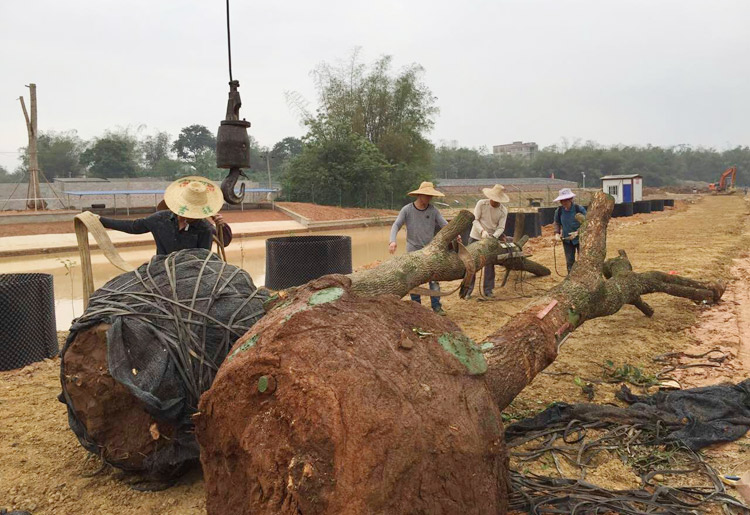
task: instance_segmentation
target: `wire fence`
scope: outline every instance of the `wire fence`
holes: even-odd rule
[[[366,191],[346,192],[339,190],[327,191],[323,194],[312,187],[305,189],[298,188],[293,191],[282,191],[278,201],[310,203],[340,207],[346,207],[370,209],[385,209],[398,210],[415,199],[404,194],[388,194],[385,198],[381,195],[376,197],[371,195]],[[514,209],[555,206],[560,205],[553,200],[558,196],[559,190],[551,187],[536,189],[507,185],[505,191],[509,198],[506,207]],[[441,189],[438,184],[437,189],[446,196],[433,199],[433,204],[440,209],[464,209],[473,210],[479,200],[486,198],[479,187],[449,188]],[[585,189],[579,188],[572,188],[577,198],[576,202],[580,204],[588,204],[594,192],[599,190],[592,188]]]
[[[77,211],[90,210],[110,210],[114,214],[130,214],[131,209],[143,211],[144,209],[156,210],[159,202],[163,199],[163,193],[135,194],[124,191],[115,193],[104,192],[100,195],[84,195],[79,192],[73,191],[69,192],[59,192],[58,196],[31,198],[24,196],[0,197],[0,211],[22,211],[73,210]],[[273,203],[278,195],[278,192],[261,191],[263,192],[246,191],[243,201],[236,208],[244,211],[247,206],[265,203]]]

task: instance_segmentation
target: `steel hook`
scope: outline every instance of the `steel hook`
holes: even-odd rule
[[[237,205],[241,204],[244,198],[245,190],[245,185],[244,183],[240,185],[240,192],[237,196],[234,191],[235,186],[240,176],[246,177],[240,168],[234,167],[230,169],[228,174],[222,182],[221,187],[224,199],[229,204]]]

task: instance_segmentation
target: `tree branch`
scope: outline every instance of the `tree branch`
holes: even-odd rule
[[[580,230],[581,246],[580,257],[566,279],[543,297],[539,298],[486,340],[492,346],[485,354],[489,367],[485,378],[496,401],[501,409],[508,405],[533,378],[556,359],[561,341],[571,332],[588,320],[614,314],[627,304],[633,305],[647,316],[653,316],[654,310],[641,297],[646,294],[659,292],[700,302],[717,303],[724,291],[724,285],[717,282],[703,282],[655,271],[635,274],[626,253],[620,249],[618,257],[606,260],[606,230],[613,204],[612,198],[600,191],[595,196],[586,219]]]
[[[466,268],[458,255],[449,248],[451,243],[470,226],[474,218],[472,213],[462,209],[434,238],[431,243],[421,250],[396,257],[371,270],[361,270],[350,275],[352,282],[352,291],[359,295],[393,294],[402,297],[415,287],[430,281],[449,281],[463,278],[466,273]],[[475,270],[489,264],[499,264],[514,270],[526,270],[538,276],[550,275],[550,270],[543,266],[519,255],[519,246],[503,246],[502,242],[494,238],[487,238],[470,244],[466,247],[475,263]],[[522,246],[528,238],[519,242]]]

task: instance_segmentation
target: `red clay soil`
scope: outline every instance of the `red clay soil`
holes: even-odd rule
[[[108,325],[102,324],[80,332],[65,353],[65,365],[62,372],[64,389],[75,407],[76,416],[84,425],[91,440],[99,446],[102,458],[126,470],[140,470],[144,468],[144,461],[157,450],[169,445],[175,432],[173,427],[163,422],[159,423],[146,412],[141,404],[127,389],[110,375],[108,370],[106,336]]]
[[[14,224],[0,225],[0,237],[9,236],[29,235],[40,234],[59,234],[74,233],[73,221],[67,222],[30,223],[24,224]],[[290,219],[287,215],[279,211],[275,211],[270,209],[249,209],[244,211],[232,211],[222,212],[222,215],[227,223],[253,222],[266,221],[286,221]],[[128,216],[116,216],[117,219],[135,219],[141,217],[148,216],[148,213]]]
[[[290,300],[283,299],[234,346],[210,390],[203,395],[195,419],[205,480],[208,514],[488,513],[505,513],[507,506],[507,462],[500,414],[484,384],[481,373],[484,360],[473,345],[465,342],[456,324],[415,303],[388,296],[372,298],[355,297],[349,292],[350,280],[343,276],[327,276],[299,288]]]
[[[396,216],[399,211],[379,209],[343,208],[331,206],[325,206],[307,203],[287,202],[280,202],[276,204],[286,208],[304,217],[314,221],[342,220],[346,219],[367,218],[377,217]]]
[[[296,203],[286,202],[277,204],[286,207],[310,220],[321,221],[392,216],[398,215],[398,211],[375,209],[343,208],[303,203]],[[11,236],[45,234],[65,234],[74,232],[73,221],[67,222],[33,223],[0,225],[0,237]],[[243,211],[225,211],[221,213],[227,223],[255,222],[264,221],[285,221],[290,220],[289,216],[280,211],[268,209],[247,209]],[[135,219],[140,217],[149,216],[146,214],[115,216],[119,219]],[[18,214],[18,211],[11,214]]]

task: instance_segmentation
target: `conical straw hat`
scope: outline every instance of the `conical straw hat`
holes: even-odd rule
[[[501,203],[506,203],[510,201],[509,196],[504,192],[504,188],[501,184],[496,184],[491,188],[483,188],[482,191],[485,196],[491,200]]]
[[[211,181],[203,177],[195,176],[189,176],[177,180],[168,186],[164,195],[164,200],[171,211],[180,216],[191,219],[203,219],[218,214],[224,202],[223,195],[219,187]]]
[[[431,182],[426,181],[421,183],[419,189],[413,191],[408,193],[409,196],[417,196],[421,194],[436,197],[444,197],[445,195],[439,191],[435,189],[434,184]]]

